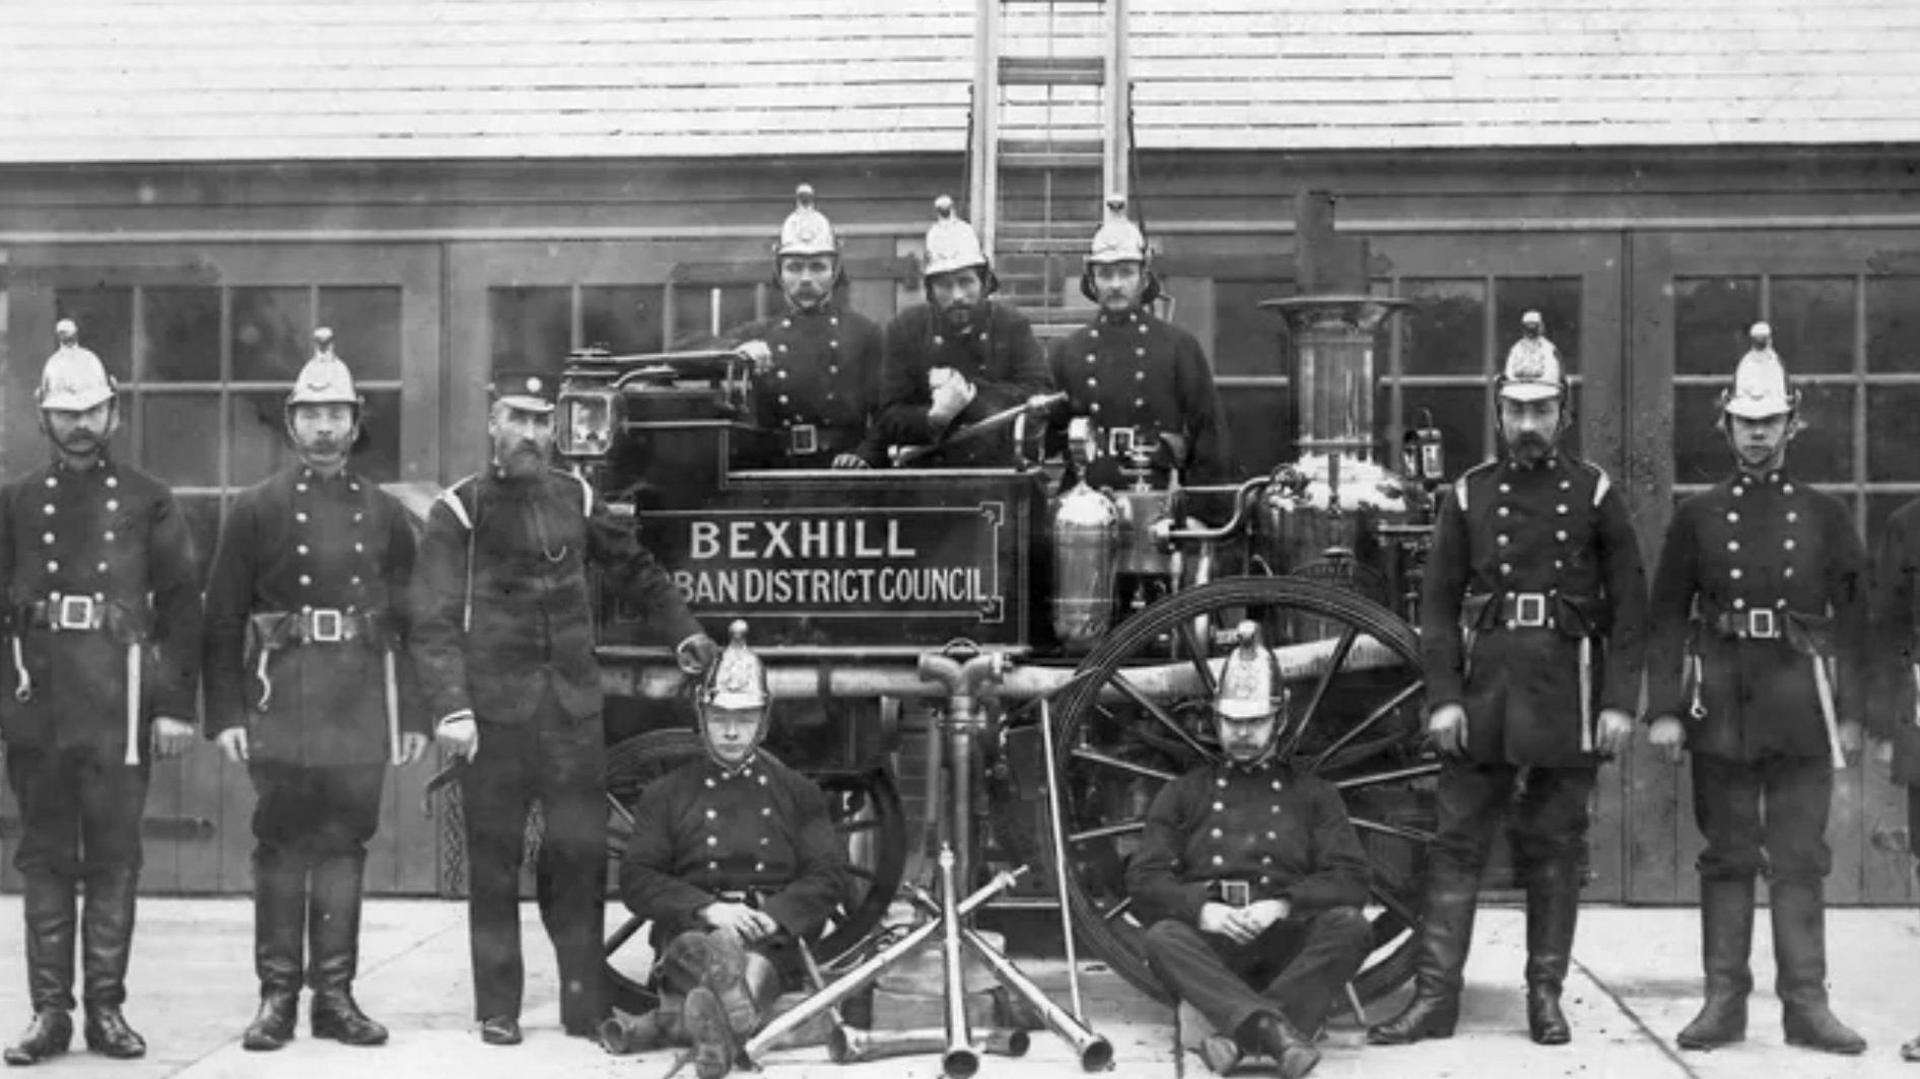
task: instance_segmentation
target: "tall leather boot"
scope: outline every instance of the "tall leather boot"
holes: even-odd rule
[[[291,852],[262,848],[254,854],[255,965],[260,987],[260,1009],[243,1034],[242,1047],[250,1051],[269,1051],[281,1048],[296,1037],[298,996],[302,986],[307,910],[307,871]]]
[[[1420,949],[1415,961],[1415,996],[1395,1018],[1369,1028],[1366,1036],[1369,1044],[1384,1045],[1409,1044],[1428,1038],[1451,1038],[1457,1024],[1464,966],[1470,944],[1477,903],[1477,892],[1470,882],[1437,882],[1429,892]]]
[[[684,998],[676,995],[661,996],[658,1008],[637,1016],[615,1011],[612,1016],[602,1022],[599,1032],[600,1045],[610,1054],[623,1055],[645,1052],[684,1042],[686,1037],[682,1022]]]
[[[137,870],[117,867],[96,870],[86,878],[82,921],[85,1024],[84,1037],[88,1050],[117,1060],[143,1057],[147,1049],[144,1039],[127,1024],[121,1010],[125,1000],[125,976],[128,969],[137,898]]]
[[[1577,923],[1580,883],[1578,862],[1562,857],[1536,863],[1529,874],[1526,911],[1528,956],[1526,967],[1528,1029],[1533,1042],[1543,1045],[1561,1045],[1571,1041],[1571,1031],[1559,1004],[1563,985],[1570,965],[1571,951]]]
[[[327,855],[314,863],[310,875],[308,924],[311,958],[308,982],[311,987],[310,1022],[313,1036],[358,1046],[380,1045],[388,1040],[389,1030],[360,1011],[350,989],[356,975],[361,914],[364,854]]]
[[[1676,1036],[1680,1049],[1705,1050],[1744,1041],[1748,1017],[1747,1004],[1752,985],[1750,954],[1755,908],[1754,879],[1703,879],[1701,885],[1702,952],[1706,996],[1699,1014]]]
[[[4,1061],[10,1065],[28,1065],[66,1052],[71,1043],[74,975],[75,891],[70,879],[42,872],[29,872],[23,879],[23,904],[28,984],[34,1017],[18,1041],[4,1050]]]
[[[1828,1005],[1823,886],[1819,881],[1774,881],[1770,886],[1774,949],[1778,972],[1776,988],[1783,1010],[1783,1027],[1787,1043],[1838,1054],[1853,1055],[1864,1052],[1866,1040],[1835,1018]]]

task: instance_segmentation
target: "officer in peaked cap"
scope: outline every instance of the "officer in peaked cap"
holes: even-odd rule
[[[634,517],[615,514],[582,477],[551,467],[555,380],[547,374],[501,372],[495,376],[489,430],[493,460],[489,469],[456,482],[432,505],[410,588],[410,647],[438,741],[467,764],[459,770],[470,872],[469,915],[476,1016],[487,1044],[518,1045],[524,981],[517,915],[525,823],[533,800],[540,800],[546,827],[536,870],[543,920],[559,960],[561,1024],[569,1035],[593,1038],[606,1014],[601,943],[606,864],[605,745],[592,613],[599,592],[589,588],[588,567],[598,570],[599,587],[631,606],[662,643],[672,643],[683,671],[701,672],[719,649],[691,615],[669,576],[638,541]]]
[[[20,1040],[3,1053],[8,1064],[30,1064],[65,1051],[71,1043],[77,891],[85,884],[80,927],[86,1046],[114,1059],[143,1056],[146,1044],[122,1016],[142,853],[140,826],[153,756],[175,756],[192,744],[202,621],[197,570],[189,529],[169,490],[151,476],[114,460],[108,448],[118,420],[114,382],[97,355],[79,345],[75,323],[59,321],[59,349],[46,361],[36,398],[53,461],[0,488],[0,565],[8,649],[0,698],[0,735],[7,745],[6,772],[21,810],[23,831],[13,859],[23,879],[27,973],[34,1018]]]
[[[834,300],[835,289],[845,281],[839,243],[826,216],[815,207],[813,189],[804,183],[796,191],[796,207],[786,219],[773,252],[775,280],[785,299],[784,312],[732,331],[729,335],[755,364],[760,427],[774,433],[775,443],[765,465],[801,468],[864,468],[885,465],[885,449],[872,423],[879,404],[882,339],[878,325]]]
[[[746,624],[735,621],[729,642],[699,691],[696,711],[705,754],[646,787],[635,810],[636,830],[628,844],[620,876],[623,897],[633,913],[652,922],[663,1008],[607,1044],[626,1051],[649,1048],[680,1037],[693,1043],[701,1079],[723,1075],[738,1046],[759,1028],[783,988],[800,986],[804,971],[794,942],[816,939],[846,893],[847,854],[830,821],[826,799],[816,785],[761,748],[772,702],[763,665],[746,644]]]
[[[1423,590],[1421,635],[1431,737],[1444,755],[1414,998],[1400,1015],[1368,1030],[1375,1044],[1397,1044],[1453,1035],[1480,880],[1496,823],[1508,817],[1516,871],[1527,889],[1527,1027],[1534,1042],[1556,1046],[1572,1038],[1558,1001],[1570,960],[1585,864],[1589,801],[1599,764],[1629,744],[1645,653],[1646,587],[1637,539],[1623,498],[1601,469],[1560,448],[1570,416],[1563,364],[1537,313],[1530,312],[1496,382],[1502,454],[1460,476],[1440,507]]]
[[[255,965],[260,987],[260,1010],[242,1037],[248,1050],[276,1050],[294,1037],[301,985],[310,988],[312,1034],[358,1046],[383,1043],[388,1031],[361,1011],[350,990],[356,974],[365,848],[377,828],[387,764],[418,761],[429,739],[406,650],[406,592],[416,556],[413,529],[399,501],[349,466],[365,408],[346,363],[333,353],[330,329],[315,331],[316,353],[300,372],[285,402],[285,425],[298,462],[239,495],[225,521],[207,587],[206,695],[210,729],[227,759],[246,767],[258,798],[253,817]]]
[[[1288,718],[1282,671],[1252,622],[1246,622],[1221,674],[1214,712],[1222,758],[1198,766],[1162,789],[1150,806],[1140,844],[1127,869],[1127,888],[1145,925],[1148,961],[1164,984],[1221,1032],[1202,1046],[1209,1066],[1224,1074],[1245,1054],[1268,1054],[1288,1079],[1305,1074],[1320,1058],[1313,1042],[1333,1001],[1359,969],[1369,950],[1371,930],[1360,909],[1368,894],[1370,867],[1338,793],[1329,782],[1293,767],[1276,753]]]
[[[1681,503],[1669,524],[1652,587],[1653,655],[1686,657],[1686,663],[1656,663],[1649,676],[1650,738],[1675,760],[1690,749],[1696,822],[1707,844],[1699,859],[1706,1000],[1700,1013],[1677,1037],[1682,1048],[1706,1049],[1744,1039],[1746,1030],[1756,875],[1768,876],[1779,997],[1787,1042],[1839,1054],[1860,1053],[1866,1043],[1832,1014],[1827,1001],[1823,882],[1833,862],[1824,838],[1835,772],[1860,745],[1868,565],[1844,503],[1795,478],[1786,467],[1787,448],[1798,426],[1797,401],[1765,323],[1758,323],[1721,404],[1721,423],[1736,462],[1730,477]]]
[[[1090,322],[1055,343],[1049,355],[1052,382],[1069,395],[1066,405],[1055,410],[1049,441],[1050,453],[1066,449],[1069,417],[1089,416],[1096,445],[1089,448],[1091,478],[1097,485],[1118,486],[1117,467],[1136,455],[1143,457],[1161,478],[1176,471],[1189,483],[1217,482],[1229,478],[1227,431],[1210,364],[1195,336],[1152,313],[1150,306],[1160,293],[1144,234],[1127,216],[1125,197],[1115,195],[1106,200],[1106,220],[1094,234],[1081,281],[1081,292],[1098,306]]]
[[[990,298],[998,286],[988,258],[971,226],[957,216],[952,199],[943,195],[935,203],[936,220],[926,235],[924,275],[926,302],[906,309],[889,322],[884,332],[885,352],[880,430],[885,442],[903,445],[938,444],[961,428],[1052,389],[1045,356],[1026,316],[1013,306]],[[1004,463],[1011,454],[1004,438],[997,443],[957,446],[942,455],[947,464]]]

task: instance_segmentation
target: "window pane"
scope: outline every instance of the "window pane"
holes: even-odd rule
[[[1725,437],[1718,424],[1718,400],[1721,388],[1712,386],[1685,386],[1675,388],[1673,426],[1673,447],[1675,462],[1675,482],[1681,484],[1713,483],[1725,477],[1733,467],[1732,456]]]
[[[1888,494],[1867,496],[1867,510],[1868,514],[1867,531],[1864,538],[1870,553],[1874,544],[1884,532],[1886,522],[1895,512],[1914,499],[1913,495],[1901,494],[1897,495]]]
[[[389,286],[365,287],[324,287],[319,290],[319,325],[328,326],[334,333],[335,351],[349,366],[357,380],[398,380],[402,375],[402,290]]]
[[[755,317],[757,285],[708,286],[695,283],[673,285],[674,339],[672,348],[697,348],[729,329],[753,321]]]
[[[312,354],[310,297],[306,288],[234,288],[230,290],[231,318],[232,377],[237,380],[290,381],[296,378],[300,368]]]
[[[1793,441],[1789,454],[1789,463],[1792,473],[1805,480],[1827,483],[1853,481],[1853,404],[1855,388],[1845,385],[1809,385],[1801,387],[1801,400],[1798,416],[1807,426]]]
[[[605,348],[616,354],[648,353],[661,351],[663,347],[663,289],[659,286],[612,286],[581,288],[582,345]]]
[[[1791,373],[1844,372],[1853,370],[1855,327],[1855,283],[1851,277],[1774,277],[1771,281],[1770,325],[1774,333],[1774,346]]]
[[[397,390],[366,393],[367,405],[364,415],[362,439],[354,451],[353,468],[362,475],[382,484],[400,480],[400,435],[401,417],[400,394]]]
[[[1879,385],[1871,387],[1867,395],[1867,477],[1868,482],[1920,481],[1920,387]]]
[[[204,586],[219,537],[219,528],[222,518],[222,500],[218,495],[177,495],[177,502],[192,537],[198,580]]]
[[[563,287],[495,288],[489,290],[489,313],[491,332],[491,370],[559,371],[572,345],[571,290]]]
[[[1581,282],[1579,278],[1500,278],[1495,283],[1496,363],[1504,364],[1506,353],[1522,335],[1522,317],[1528,311],[1539,311],[1543,319],[1545,336],[1554,343],[1570,376],[1579,372],[1578,348],[1581,337]]]
[[[1866,302],[1866,358],[1868,370],[1872,372],[1920,372],[1920,277],[1889,277],[1868,279]]]
[[[1292,456],[1291,443],[1294,436],[1288,420],[1288,401],[1286,389],[1278,388],[1235,386],[1221,394],[1233,458],[1238,467],[1234,475],[1266,471]]]
[[[1483,386],[1453,387],[1409,386],[1402,389],[1403,405],[1402,428],[1435,426],[1441,431],[1444,476],[1450,480],[1488,457],[1493,450],[1486,443],[1488,393]],[[1396,444],[1392,438],[1383,443],[1388,446]]]
[[[1215,281],[1214,292],[1215,343],[1212,358],[1216,374],[1282,376],[1286,373],[1287,333],[1284,319],[1275,311],[1261,309],[1258,305],[1261,301],[1292,294],[1291,282],[1243,281]],[[1384,365],[1385,353],[1376,358]]]
[[[1676,278],[1673,282],[1675,313],[1675,366],[1677,372],[1722,375],[1730,379],[1734,367],[1747,350],[1749,327],[1759,319],[1760,305],[1757,278]],[[1793,358],[1786,357],[1791,369]]]
[[[280,391],[233,395],[230,416],[230,485],[236,488],[250,486],[284,468],[295,458],[285,433],[284,412],[285,393]]]
[[[1481,374],[1486,372],[1485,333],[1486,292],[1484,283],[1477,280],[1409,280],[1402,282],[1402,296],[1414,302],[1414,306],[1398,317],[1405,337],[1404,368],[1405,374]]]
[[[56,318],[70,318],[76,322],[80,344],[96,353],[116,379],[130,381],[133,326],[133,289],[125,287],[100,287],[96,288],[57,290],[55,298]],[[56,341],[18,342],[14,352],[21,363],[33,363],[35,375],[56,346]]]
[[[220,292],[214,287],[156,287],[143,290],[142,323],[147,354],[139,376],[146,381],[218,381],[220,377]]]
[[[141,467],[170,485],[219,486],[219,440],[214,433],[219,431],[219,398],[215,395],[185,394],[145,395],[141,402],[141,444],[139,458]]]

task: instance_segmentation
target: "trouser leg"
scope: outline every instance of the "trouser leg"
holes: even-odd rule
[[[483,1021],[494,1018],[519,1019],[524,982],[519,921],[519,874],[524,848],[525,824],[533,790],[529,778],[534,741],[523,728],[480,721],[481,750],[461,775],[462,801],[466,816],[469,875],[468,913],[476,1018]]]
[[[1144,947],[1150,968],[1175,995],[1201,1012],[1217,1030],[1231,1034],[1257,1013],[1271,1009],[1274,1005],[1247,981],[1241,969],[1250,965],[1252,950],[1239,948],[1224,938],[1213,937],[1184,922],[1168,919],[1153,923],[1144,936]]]
[[[1571,1039],[1571,1032],[1558,1003],[1569,967],[1577,922],[1579,894],[1586,861],[1586,836],[1589,820],[1588,804],[1596,776],[1595,768],[1529,768],[1515,816],[1514,847],[1527,891],[1527,958],[1525,971],[1530,1036],[1540,1044],[1563,1044]]]
[[[309,923],[311,966],[308,981],[312,987],[311,1024],[315,1035],[355,1045],[378,1045],[387,1041],[388,1030],[362,1013],[351,991],[357,975],[366,844],[376,830],[385,771],[382,764],[315,769],[319,811],[309,840],[312,861]]]
[[[1322,1027],[1335,999],[1357,974],[1372,945],[1372,928],[1362,912],[1356,907],[1334,907],[1311,915],[1298,931],[1297,949],[1278,974],[1267,985],[1263,994],[1300,1031],[1311,1037]]]
[[[77,879],[80,872],[80,802],[73,754],[55,750],[9,746],[5,769],[20,812],[23,831],[13,862],[22,876],[26,971],[30,1000],[34,1011],[71,1011],[76,1005],[74,994]]]
[[[1775,759],[1764,762],[1765,806],[1764,834],[1772,874],[1769,886],[1777,976],[1776,991],[1782,1003],[1784,1032],[1789,1043],[1832,1053],[1856,1054],[1865,1050],[1866,1042],[1832,1013],[1828,1000],[1823,881],[1831,869],[1831,853],[1824,840],[1834,772],[1824,759]]]
[[[603,952],[607,806],[605,800],[604,741],[599,717],[543,730],[541,797],[546,830],[539,854],[537,878],[542,919],[556,955],[560,984],[560,1009],[563,1028],[575,1036],[592,1037],[607,1014]]]

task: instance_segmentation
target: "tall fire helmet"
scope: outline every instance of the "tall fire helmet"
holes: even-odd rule
[[[1542,316],[1536,311],[1526,311],[1522,317],[1523,336],[1510,349],[1497,383],[1499,396],[1516,401],[1535,401],[1557,396],[1566,401],[1568,385],[1559,351],[1545,334]]]
[[[1143,305],[1150,303],[1160,295],[1159,283],[1149,266],[1151,253],[1143,232],[1127,215],[1127,200],[1124,195],[1112,194],[1105,199],[1105,221],[1096,231],[1092,240],[1080,283],[1081,292],[1087,299],[1098,302],[1094,267],[1134,261],[1140,263],[1143,280],[1142,292],[1138,302]]]
[[[1799,401],[1798,391],[1790,388],[1784,363],[1772,347],[1772,335],[1769,323],[1755,322],[1749,331],[1750,349],[1737,363],[1732,386],[1721,393],[1720,406],[1723,416],[1736,416],[1747,419],[1763,419],[1796,412]]]
[[[828,218],[815,207],[815,191],[810,185],[803,183],[796,188],[795,197],[796,207],[785,219],[774,252],[776,259],[787,256],[834,255],[839,254],[839,243]]]
[[[709,714],[716,711],[736,712],[757,710],[759,718],[750,743],[757,747],[766,737],[772,700],[765,665],[747,644],[747,622],[735,619],[729,626],[729,642],[706,673],[696,695],[697,722],[703,742],[712,754],[707,721]]]
[[[924,276],[931,277],[968,268],[978,268],[984,276],[991,276],[989,260],[973,227],[958,217],[953,199],[942,194],[935,202],[936,220],[926,233]]]
[[[314,332],[315,352],[300,371],[286,401],[287,410],[301,404],[351,404],[358,411],[365,403],[358,393],[348,366],[333,350],[333,333],[329,327],[319,327]]]
[[[39,408],[45,410],[85,412],[114,399],[117,387],[102,361],[94,352],[79,345],[77,324],[72,319],[61,319],[56,325],[57,348],[44,363],[36,398]]]
[[[1242,760],[1257,761],[1272,752],[1287,725],[1287,693],[1277,658],[1263,643],[1258,624],[1248,619],[1239,624],[1238,642],[1223,662],[1214,702],[1215,729],[1228,756],[1235,756],[1228,744],[1229,723],[1240,725],[1272,719],[1264,742]]]

